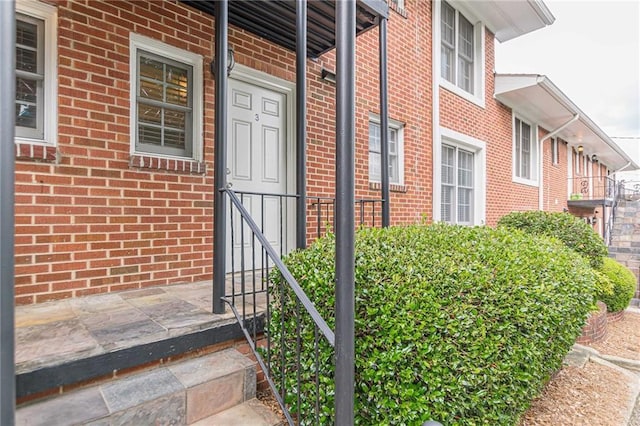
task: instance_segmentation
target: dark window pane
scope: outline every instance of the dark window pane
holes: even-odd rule
[[[140,66],[139,73],[141,77],[143,77],[161,82],[163,81],[163,64],[160,62],[147,57],[140,55]]]
[[[185,128],[185,123],[186,115],[184,112],[169,110],[165,110],[165,119],[164,124],[166,127],[170,127],[179,129],[184,130]]]
[[[160,101],[164,100],[163,99],[163,87],[161,83],[151,82],[153,81],[140,80],[140,96],[148,99],[152,99]]]
[[[16,25],[16,43],[26,47],[37,48],[37,43],[38,39],[37,32],[37,25],[32,23],[26,22],[21,20],[17,20]]]
[[[138,119],[140,122],[158,124],[156,125],[161,125],[162,121],[162,113],[161,108],[147,105],[140,103],[138,106]]]
[[[169,103],[184,106],[188,106],[188,93],[186,88],[168,86],[166,90],[166,102]]]
[[[30,105],[22,103],[16,102],[16,126],[32,128],[37,130],[37,109],[36,105]]]
[[[177,131],[171,130],[165,130],[165,146],[168,147],[183,149],[185,148],[185,136],[184,132]]]
[[[16,100],[21,101],[36,103],[37,101],[37,93],[39,81],[35,80],[20,78],[16,78]]]
[[[139,132],[139,142],[143,144],[148,144],[160,146],[162,145],[162,132],[160,128],[150,126],[142,125],[142,124],[138,126]]]
[[[167,65],[167,69],[166,82],[173,85],[182,87],[186,89],[188,86],[188,74],[187,70]]]
[[[16,49],[16,67],[18,70],[36,73],[38,72],[38,68],[37,59],[38,55],[36,50],[27,49],[18,47]]]

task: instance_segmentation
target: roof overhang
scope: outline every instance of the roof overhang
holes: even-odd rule
[[[552,24],[556,19],[542,0],[494,0],[470,1],[448,0],[455,8],[468,13],[484,23],[500,42],[504,42]]]
[[[229,23],[275,43],[293,52],[296,48],[296,0],[229,0]],[[315,58],[334,48],[336,43],[335,36],[335,1],[321,0],[316,0],[307,2],[307,57]],[[377,26],[381,18],[389,18],[389,8],[384,0],[358,0],[356,4],[356,31],[357,35]],[[211,15],[215,15],[215,0],[181,0],[182,2]]]
[[[627,170],[638,169],[638,165],[608,136],[562,92],[545,76],[532,74],[495,74],[495,98],[512,109],[518,114],[549,131],[554,131],[567,123],[578,114],[578,119],[567,125],[556,135],[574,146],[582,145],[588,155],[596,155],[599,161],[615,171],[623,168]]]

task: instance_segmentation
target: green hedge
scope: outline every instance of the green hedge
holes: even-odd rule
[[[595,282],[593,271],[584,259],[559,243],[505,228],[462,227],[437,224],[400,228],[358,230],[356,244],[356,425],[416,425],[433,418],[447,425],[514,424],[552,373],[556,371],[577,337],[592,306]],[[315,364],[313,354],[316,350],[314,330],[307,319],[297,322],[293,314],[296,302],[284,291],[272,301],[271,320],[267,327],[271,342],[271,363],[275,371],[282,367],[279,351],[287,353],[286,377],[275,377],[276,384],[286,383],[289,392],[286,398],[303,423],[312,422],[316,389],[320,389],[320,424],[332,424],[334,350],[321,342],[318,348],[320,362]],[[334,243],[331,236],[318,241],[306,250],[292,253],[285,262],[330,326],[334,329]],[[283,288],[278,277],[271,277],[276,290]],[[300,361],[295,358],[295,348],[301,348]],[[295,339],[295,330],[301,330],[301,341]]]
[[[612,292],[608,294],[603,294],[598,298],[607,305],[608,312],[618,312],[625,309],[629,304],[635,293],[637,284],[637,280],[634,274],[626,267],[615,260],[607,257],[604,260],[603,266],[600,268],[600,272],[608,279],[612,286]]]
[[[527,211],[525,212],[513,212],[504,216],[499,220],[498,225],[519,229],[530,233],[557,238],[570,248],[587,257],[594,268],[602,267],[602,259],[608,255],[607,247],[600,236],[594,232],[592,228],[582,220],[568,213],[555,213],[540,211]]]

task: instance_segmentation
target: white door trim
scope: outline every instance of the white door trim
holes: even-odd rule
[[[233,79],[280,93],[284,95],[286,99],[286,124],[285,129],[286,133],[285,137],[286,151],[286,188],[287,194],[296,194],[296,142],[295,138],[296,134],[295,93],[295,83],[285,80],[240,64],[236,64],[228,77]],[[295,230],[296,228],[295,199],[291,199],[286,204],[286,250],[295,248]]]

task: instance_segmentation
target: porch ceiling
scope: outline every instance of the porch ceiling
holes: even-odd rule
[[[229,23],[255,34],[290,50],[295,51],[296,45],[296,0],[229,0]],[[308,1],[307,38],[307,57],[315,58],[335,47],[335,1],[322,0]],[[389,13],[388,5],[382,0],[358,0],[356,8],[356,31],[357,35],[378,25],[380,18],[387,18]],[[215,15],[215,0],[182,0],[182,2],[211,15]]]
[[[580,109],[545,76],[532,74],[497,74],[495,80],[495,98],[512,109],[518,114],[550,131],[557,129],[569,121],[578,113],[579,118],[556,135],[574,146],[582,145],[586,154],[591,155],[595,154],[601,162],[613,170],[617,170],[631,163],[625,170],[638,169],[638,165]]]

